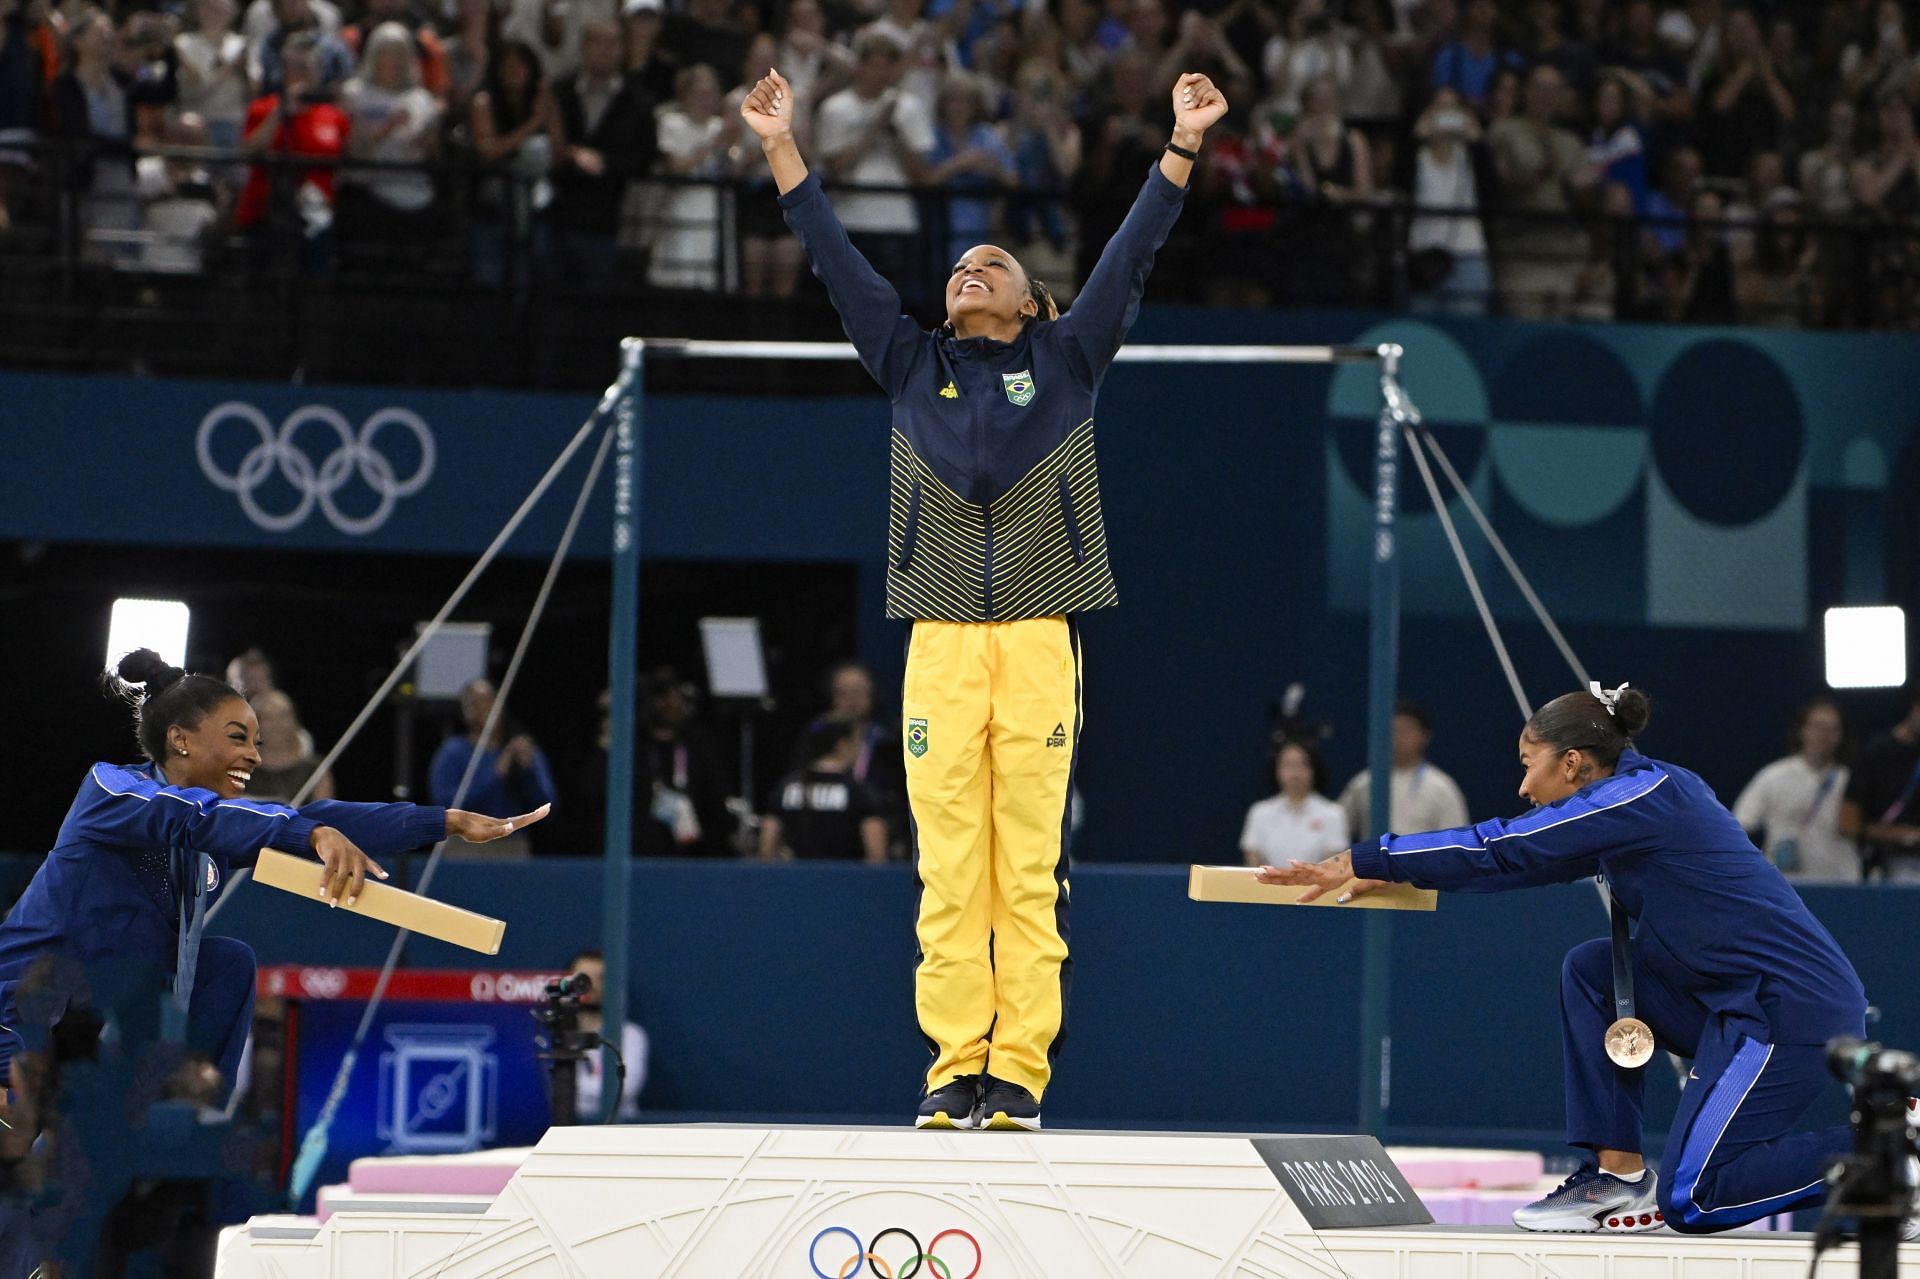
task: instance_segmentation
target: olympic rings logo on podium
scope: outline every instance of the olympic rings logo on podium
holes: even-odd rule
[[[229,401],[215,406],[200,422],[195,441],[195,454],[205,477],[222,490],[236,493],[243,511],[256,526],[271,532],[284,532],[303,524],[317,504],[337,531],[361,537],[380,528],[391,515],[399,499],[419,492],[431,478],[437,460],[434,438],[426,423],[414,412],[401,407],[385,407],[367,418],[356,434],[342,414],[327,405],[307,405],[289,414],[276,432],[266,415],[249,402]],[[413,475],[398,479],[393,463],[374,447],[375,436],[388,424],[405,428],[415,436],[420,457]],[[220,425],[234,420],[252,428],[258,438],[231,473],[222,469],[212,452],[212,439]],[[287,512],[274,513],[262,508],[255,493],[276,471],[300,495],[297,503]],[[370,513],[356,516],[341,510],[334,497],[356,473],[379,500]],[[310,422],[331,429],[338,443],[318,464],[293,442],[296,433]]]
[[[979,1241],[966,1230],[956,1227],[945,1229],[934,1235],[923,1250],[917,1237],[904,1227],[889,1227],[882,1230],[864,1245],[853,1229],[832,1225],[815,1235],[809,1247],[809,1263],[814,1275],[822,1279],[855,1279],[870,1267],[876,1279],[975,1279],[984,1261]],[[834,1269],[822,1269],[819,1251],[822,1241],[831,1236],[842,1236],[851,1243],[851,1254]],[[957,1270],[958,1261],[949,1261],[939,1254],[941,1243],[950,1239],[964,1242],[973,1252],[971,1269],[960,1274]],[[882,1243],[895,1236],[901,1237],[910,1251],[898,1262],[889,1262],[882,1254]],[[922,1276],[922,1269],[931,1269],[932,1277]]]

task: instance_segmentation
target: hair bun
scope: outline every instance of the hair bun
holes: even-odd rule
[[[1644,691],[1628,686],[1618,694],[1614,709],[1615,721],[1620,730],[1629,738],[1635,737],[1645,729],[1650,719],[1651,701]]]
[[[157,695],[186,675],[182,668],[170,666],[155,650],[140,648],[130,652],[121,659],[116,668],[119,678],[126,683],[143,685],[148,698]]]

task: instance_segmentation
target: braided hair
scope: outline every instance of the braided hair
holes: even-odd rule
[[[159,765],[166,753],[168,730],[177,725],[188,730],[196,729],[208,713],[227,700],[241,695],[225,681],[173,666],[152,649],[134,649],[101,678],[105,693],[127,703],[133,710],[137,742],[148,759]]]

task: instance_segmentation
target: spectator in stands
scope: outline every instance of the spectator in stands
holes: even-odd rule
[[[1662,256],[1677,255],[1685,246],[1687,221],[1700,180],[1701,163],[1699,153],[1690,147],[1680,147],[1669,154],[1664,167],[1664,180],[1661,187],[1649,193],[1644,207],[1645,229],[1649,239]]]
[[[1256,82],[1256,76],[1234,50],[1218,22],[1197,10],[1190,9],[1181,16],[1176,39],[1161,57],[1157,79],[1175,80],[1188,69],[1208,75],[1219,83],[1239,83],[1250,86]],[[1344,42],[1333,37],[1330,29],[1323,35],[1312,38],[1332,40],[1340,56],[1338,64],[1345,72],[1330,70],[1319,74],[1332,76],[1337,89],[1345,84],[1351,73],[1351,57]],[[1323,0],[1302,0],[1295,10],[1319,4],[1324,9]],[[1317,62],[1319,57],[1314,55],[1296,61]],[[1313,76],[1305,82],[1311,85]]]
[[[1499,211],[1524,215],[1496,222],[1493,250],[1500,291],[1508,313],[1528,318],[1551,318],[1561,313],[1568,304],[1585,246],[1583,236],[1570,217],[1579,188],[1592,182],[1586,151],[1572,133],[1555,123],[1565,88],[1557,70],[1544,66],[1534,68],[1527,78],[1523,116],[1499,122],[1488,133],[1499,195]]]
[[[1631,72],[1645,85],[1650,96],[1656,147],[1670,135],[1687,127],[1695,114],[1685,65],[1656,35],[1656,13],[1652,0],[1629,0],[1621,12],[1617,39],[1603,52],[1602,66]]]
[[[1348,15],[1355,23],[1347,32],[1353,67],[1343,93],[1349,119],[1371,129],[1392,129],[1402,118],[1405,99],[1400,61],[1401,46],[1394,40],[1387,0],[1357,0],[1348,6]],[[1233,24],[1226,24],[1231,35]]]
[[[1423,706],[1408,699],[1396,704],[1392,734],[1389,824],[1393,834],[1406,834],[1463,825],[1467,822],[1465,798],[1452,777],[1426,759],[1433,735],[1433,719]],[[1351,780],[1339,799],[1355,839],[1366,840],[1379,833],[1371,829],[1371,771],[1363,769]]]
[[[255,47],[249,73],[259,93],[268,96],[280,94],[284,83],[284,45],[296,36],[306,36],[314,66],[313,82],[306,91],[310,93],[330,93],[354,73],[354,60],[351,52],[335,32],[338,28],[337,17],[331,30],[320,20],[312,0],[272,0],[275,23],[273,28]]]
[[[1790,328],[1816,323],[1824,317],[1825,297],[1818,255],[1819,243],[1807,233],[1799,196],[1788,188],[1774,192],[1761,212],[1752,253],[1736,264],[1736,295],[1742,323],[1771,327]]]
[[[1787,184],[1785,158],[1779,151],[1761,150],[1754,153],[1750,159],[1742,188],[1726,202],[1724,215],[1727,223],[1726,238],[1736,268],[1750,260],[1756,247],[1756,228],[1765,210],[1776,194],[1793,192]]]
[[[1274,789],[1270,798],[1252,804],[1246,815],[1239,843],[1246,865],[1285,865],[1291,861],[1313,863],[1346,849],[1351,843],[1347,818],[1340,805],[1325,797],[1328,770],[1316,747],[1302,741],[1282,741],[1269,758],[1269,775]]]
[[[1643,208],[1648,194],[1647,143],[1641,104],[1631,95],[1638,78],[1611,72],[1603,76],[1594,90],[1588,163],[1591,167],[1590,181],[1622,185],[1630,193],[1635,211]]]
[[[85,144],[81,162],[72,168],[74,185],[82,191],[80,220],[87,234],[86,256],[95,261],[130,260],[132,249],[125,237],[139,226],[139,204],[135,187],[132,149],[135,133],[133,85],[130,76],[115,62],[120,48],[111,19],[100,9],[83,10],[66,33],[63,70],[52,84],[52,111],[56,135],[70,143]]]
[[[723,264],[718,190],[709,181],[666,186],[659,206],[648,269],[648,281],[657,287],[714,290],[721,286]],[[725,113],[720,77],[703,63],[685,68],[677,77],[675,99],[658,117],[659,170],[679,178],[712,180],[728,172],[728,150],[738,138],[739,117]]]
[[[335,160],[345,151],[349,121],[321,84],[321,37],[309,30],[290,35],[278,53],[282,88],[255,99],[249,108],[243,132],[245,149],[257,155],[276,154]],[[329,166],[294,172],[283,169],[272,173],[262,164],[252,166],[235,209],[235,226],[254,237],[258,251],[270,251],[278,240],[295,239],[301,268],[311,273],[331,270],[335,246],[333,206],[336,170]]]
[[[276,30],[280,23],[275,0],[252,0],[245,9],[241,24],[241,33],[249,42],[250,58],[257,59],[260,47]],[[309,11],[318,30],[325,34],[337,35],[344,25],[341,10],[332,0],[309,0]],[[255,74],[254,65],[250,63],[250,75]]]
[[[1291,150],[1301,185],[1312,200],[1297,232],[1300,242],[1288,251],[1300,267],[1291,273],[1291,296],[1305,302],[1336,305],[1352,301],[1354,264],[1358,248],[1353,210],[1373,197],[1374,185],[1370,151],[1362,134],[1347,125],[1341,111],[1338,86],[1331,76],[1321,76],[1308,87],[1303,98],[1304,111],[1295,128]]]
[[[340,36],[349,49],[361,59],[363,77],[367,39],[380,26],[391,23],[399,25],[408,35],[412,43],[418,66],[417,82],[439,103],[444,103],[450,90],[451,76],[446,47],[432,24],[410,9],[408,0],[365,0],[365,12],[359,20],[342,28]]]
[[[996,195],[1018,183],[1016,161],[997,131],[983,120],[984,106],[980,81],[966,71],[951,71],[940,91],[938,119],[932,131],[933,144],[927,154],[929,184],[944,187],[949,194],[940,206],[946,236],[935,245],[936,260],[931,267],[943,274],[973,246],[988,240],[993,229]]]
[[[1480,108],[1487,103],[1496,73],[1505,68],[1520,68],[1523,64],[1518,54],[1503,46],[1496,37],[1497,9],[1493,0],[1467,0],[1459,35],[1440,46],[1433,55],[1429,69],[1429,87],[1435,90],[1444,87],[1453,88],[1465,102]]]
[[[1108,65],[1106,89],[1084,123],[1083,163],[1074,186],[1074,203],[1079,214],[1080,232],[1077,265],[1079,278],[1084,279],[1132,204],[1140,178],[1159,153],[1171,119],[1151,92],[1153,65],[1144,53],[1128,47],[1115,53]]]
[[[208,145],[231,150],[240,145],[246,111],[252,96],[247,76],[247,44],[234,27],[238,12],[234,0],[195,0],[188,10],[193,18],[193,28],[181,32],[173,41],[178,69],[179,85],[178,110],[197,116],[204,128]]]
[[[445,104],[449,121],[465,122],[472,98],[484,85],[489,72],[491,51],[499,41],[499,11],[490,0],[456,0],[451,32],[444,42],[448,80]]]
[[[596,19],[583,27],[579,71],[559,82],[553,92],[562,141],[552,216],[561,280],[597,290],[612,287],[615,270],[615,247],[629,181],[651,171],[658,153],[653,104],[636,80],[623,76],[621,27],[611,19]]]
[[[501,32],[503,39],[522,43],[536,56],[543,78],[551,82],[570,76],[578,68],[581,36],[587,23],[598,19],[618,17],[613,0],[506,0]]]
[[[363,42],[359,73],[343,87],[341,101],[349,119],[349,153],[353,158],[388,165],[423,166],[412,168],[380,167],[345,171],[340,182],[339,199],[343,239],[411,251],[426,240],[436,226],[434,179],[425,167],[439,155],[441,103],[423,86],[415,36],[397,21],[374,27]]]
[[[1920,686],[1908,692],[1906,716],[1886,733],[1873,740],[1861,754],[1848,782],[1840,830],[1861,838],[1867,878],[1881,877],[1893,882],[1920,883]]]
[[[1775,66],[1752,11],[1736,8],[1726,15],[1723,47],[1713,69],[1707,74],[1699,92],[1702,100],[1702,149],[1706,173],[1716,177],[1743,176],[1754,152],[1780,147],[1797,112],[1796,100],[1781,68]]]
[[[1845,98],[1834,100],[1827,113],[1827,135],[1820,145],[1801,154],[1798,165],[1799,187],[1812,217],[1820,221],[1844,219],[1853,212],[1852,176],[1857,157],[1855,142],[1857,117],[1854,105]]]
[[[1491,285],[1472,151],[1480,137],[1479,123],[1455,90],[1445,86],[1436,92],[1414,128],[1420,145],[1416,155],[1413,200],[1416,208],[1456,210],[1455,214],[1415,214],[1408,235],[1409,271],[1415,291],[1413,310],[1451,314],[1483,314]]]
[[[143,154],[136,159],[136,188],[140,199],[143,233],[138,260],[138,268],[150,274],[198,275],[204,266],[204,253],[221,218],[217,192],[209,172],[188,159]],[[189,113],[168,124],[165,139],[172,145],[199,147],[207,146],[205,131],[198,118]]]
[[[1850,773],[1840,758],[1845,729],[1840,709],[1831,699],[1819,696],[1801,705],[1790,737],[1793,753],[1762,768],[1741,792],[1731,811],[1766,855],[1789,878],[1804,882],[1851,882],[1860,880],[1860,860],[1852,839],[1840,833],[1841,811]]]
[[[861,860],[879,864],[888,858],[888,830],[880,798],[852,773],[862,748],[859,725],[845,719],[829,718],[811,726],[801,741],[807,764],[781,779],[767,803],[760,825],[758,853],[763,859],[802,860]]]
[[[502,818],[539,809],[555,800],[556,790],[546,756],[529,735],[516,728],[503,713],[490,734],[483,736],[497,696],[493,685],[483,678],[465,684],[460,693],[460,710],[464,731],[447,737],[433,756],[428,774],[432,803]],[[475,847],[449,836],[449,855],[478,855],[493,859],[525,859],[532,851],[526,835],[516,834],[486,844],[484,853],[474,854]]]
[[[1882,0],[1874,8],[1874,23],[1870,30],[1863,28],[1856,39],[1846,46],[1840,62],[1841,89],[1846,98],[1856,101],[1876,103],[1906,91],[1915,65],[1914,54],[1908,37],[1905,7],[1896,0]]]
[[[31,185],[28,175],[37,162],[29,148],[47,128],[43,70],[45,63],[36,44],[36,25],[28,14],[26,0],[0,0],[0,234],[11,227],[14,211],[25,203]]]
[[[666,20],[662,0],[625,0],[622,11],[622,25],[624,46],[623,63],[626,74],[656,104],[671,100],[680,65],[673,54],[660,43]]]
[[[320,775],[319,780],[308,787],[322,761],[312,752],[310,736],[301,723],[292,699],[278,689],[268,689],[249,699],[259,723],[260,762],[248,782],[247,796],[256,801],[290,804],[307,787],[301,801],[334,799],[335,791],[331,772]]]
[[[1559,0],[1528,0],[1525,11],[1527,61],[1531,65],[1554,66],[1576,97],[1584,98],[1593,88],[1598,51],[1587,43],[1569,37],[1563,26],[1564,15]]]
[[[1729,324],[1735,323],[1734,274],[1731,255],[1726,240],[1723,201],[1717,192],[1704,188],[1694,192],[1683,250],[1669,265],[1666,287],[1670,318],[1688,323]]]
[[[644,687],[643,729],[638,748],[644,754],[650,787],[636,792],[635,806],[648,801],[650,820],[638,834],[639,852],[705,856],[727,856],[733,854],[726,788],[713,740],[694,719],[696,692],[669,668],[662,668],[650,674]]]
[[[1055,195],[1028,194],[1065,191],[1082,161],[1082,137],[1067,108],[1068,80],[1056,66],[1031,58],[1019,69],[1013,116],[1009,123],[1009,141],[1018,171],[1019,187],[1008,195],[1005,210],[1006,229],[1016,245],[1024,246],[1042,237],[1057,251],[1066,251],[1071,234],[1063,205]]]
[[[897,83],[900,89],[926,103],[935,103],[947,68],[947,46],[950,38],[949,25],[927,14],[925,0],[887,0],[879,17],[859,29],[854,40],[856,49],[870,36],[888,41],[902,52],[903,67]],[[823,97],[808,97],[794,84],[798,102],[817,104]],[[851,77],[857,64],[850,62],[842,67],[841,82]]]
[[[804,259],[802,249],[784,225],[770,176],[759,154],[751,148],[730,143],[727,153],[727,174],[736,185],[732,212],[740,249],[741,291],[746,297],[790,297],[797,289]],[[741,82],[727,98],[721,113],[730,120],[738,118],[740,107],[751,88],[774,67],[780,45],[773,35],[763,32],[751,42]]]
[[[545,210],[551,200],[550,171],[564,144],[557,107],[536,51],[521,41],[507,40],[493,53],[487,84],[471,99],[468,128],[477,159],[494,170],[480,184],[473,214],[476,277],[483,285],[524,284],[530,259],[544,252]]]
[[[807,107],[796,115],[794,124],[796,140],[803,148],[811,148],[813,107],[845,84],[855,65],[851,50],[830,38],[820,0],[791,0],[785,11],[785,24],[772,65],[780,68],[799,101]],[[757,81],[746,79],[741,86],[742,90]]]
[[[823,179],[829,184],[848,183],[898,188],[927,181],[931,171],[928,156],[935,142],[928,103],[897,85],[904,65],[900,47],[883,36],[868,33],[856,45],[857,61],[850,85],[818,104],[814,127]],[[911,306],[925,287],[926,269],[917,255],[920,227],[913,199],[906,194],[832,193],[833,204],[852,241],[881,275],[897,283]]]
[[[1575,319],[1602,322],[1639,316],[1644,275],[1638,270],[1640,254],[1622,254],[1622,240],[1638,234],[1631,192],[1621,184],[1609,184],[1601,189],[1601,216],[1592,220],[1586,228],[1588,252],[1577,275],[1569,315]]]
[[[1908,328],[1920,314],[1920,259],[1911,235],[1920,215],[1920,138],[1916,138],[1913,106],[1902,96],[1886,98],[1878,107],[1879,142],[1876,148],[1854,164],[1853,193],[1859,207],[1877,228],[1866,248],[1868,278],[1871,282],[1870,316],[1875,322]]]
[[[647,1077],[650,1048],[648,1038],[641,1026],[630,1017],[623,1025],[618,1046],[622,1075],[619,1101],[612,1117],[615,1122],[633,1122],[639,1118],[639,1098]],[[579,951],[567,964],[568,975],[585,974],[592,985],[580,1000],[579,1029],[587,1035],[604,1036],[602,997],[605,981],[605,963],[603,953],[595,947]],[[576,1122],[599,1123],[605,1095],[601,1053],[597,1050],[575,1065]],[[630,986],[627,1007],[630,1014],[634,1003]]]
[[[716,103],[733,87],[744,61],[750,36],[728,18],[728,0],[686,0],[685,10],[669,13],[662,37],[662,44],[683,69],[705,64],[719,81]]]

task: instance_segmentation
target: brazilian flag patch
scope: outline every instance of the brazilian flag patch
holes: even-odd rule
[[[1010,402],[1018,406],[1024,406],[1030,403],[1035,393],[1035,385],[1030,371],[1022,371],[1002,375],[1003,384],[1006,395]]]
[[[909,753],[917,758],[925,756],[928,748],[928,724],[925,718],[912,718],[907,721],[906,744]]]

